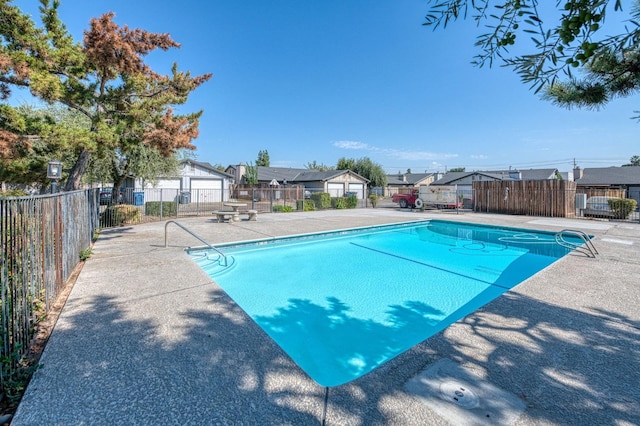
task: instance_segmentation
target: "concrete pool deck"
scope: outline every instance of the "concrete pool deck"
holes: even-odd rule
[[[188,257],[183,248],[203,244],[173,224],[168,225],[168,248],[164,248],[165,221],[102,231],[68,298],[41,358],[42,367],[35,373],[11,425],[247,425],[399,425],[498,424],[529,425],[632,425],[640,422],[640,224],[477,214],[431,213],[381,208],[338,211],[259,215],[256,222],[215,223],[215,217],[180,218],[179,222],[212,244],[431,218],[556,231],[566,228],[579,229],[596,236],[594,242],[601,255],[594,259],[576,253],[570,254],[467,317],[356,381],[327,390],[310,380],[262,330]],[[444,385],[429,394],[424,388],[435,366],[446,366],[445,385],[467,383],[480,397],[473,408],[449,400]],[[470,410],[486,410],[474,418]],[[277,276],[264,278],[277,283]]]

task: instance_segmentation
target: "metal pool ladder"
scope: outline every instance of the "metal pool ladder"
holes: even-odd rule
[[[165,248],[169,247],[168,246],[168,235],[167,231],[169,223],[172,223],[178,226],[191,235],[203,243],[209,248],[213,250],[219,254],[224,260],[224,264],[221,266],[228,266],[227,256],[217,248],[207,242],[202,238],[186,227],[178,222],[173,220],[168,220],[165,225]]]
[[[555,234],[555,241],[560,245],[569,249],[578,251],[590,257],[595,258],[599,254],[589,236],[583,231],[572,229],[563,229],[563,230]],[[583,242],[580,244],[566,240],[564,236],[578,237]]]

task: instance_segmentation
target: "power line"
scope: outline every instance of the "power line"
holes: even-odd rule
[[[406,165],[400,166],[396,165],[388,166],[383,166],[384,169],[393,173],[410,169],[415,172],[443,171],[455,168],[464,168],[468,171],[475,170],[484,170],[497,169],[501,170],[512,169],[521,169],[536,168],[548,166],[570,165],[572,169],[575,166],[585,167],[583,165],[594,164],[598,164],[621,165],[627,163],[629,159],[621,158],[567,158],[561,159],[521,163],[481,164],[444,164],[440,167],[434,167],[433,164],[425,165]]]

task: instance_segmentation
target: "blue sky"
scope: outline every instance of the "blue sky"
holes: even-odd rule
[[[428,9],[424,0],[328,0],[320,1],[278,0],[184,0],[180,2],[141,0],[61,0],[60,16],[78,42],[90,19],[109,11],[116,12],[115,23],[171,35],[182,48],[149,54],[147,62],[158,72],[168,73],[173,62],[194,75],[212,72],[214,77],[194,92],[179,112],[203,110],[196,154],[199,161],[225,165],[254,162],[260,150],[268,150],[272,166],[302,168],[312,161],[334,166],[340,158],[370,158],[391,174],[399,171],[432,172],[461,167],[471,170],[553,168],[568,172],[575,163],[582,167],[619,166],[640,153],[637,136],[640,123],[630,118],[638,108],[631,98],[616,100],[600,111],[561,109],[539,98],[509,68],[476,68],[470,63],[477,51],[473,44],[480,31],[472,21],[459,22],[443,31],[421,26]],[[15,4],[37,17],[37,0],[19,0]]]

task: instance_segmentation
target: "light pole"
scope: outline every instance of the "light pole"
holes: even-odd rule
[[[47,168],[47,178],[51,180],[51,192],[52,194],[57,192],[57,180],[61,179],[62,169],[62,162],[55,160],[48,162]]]

